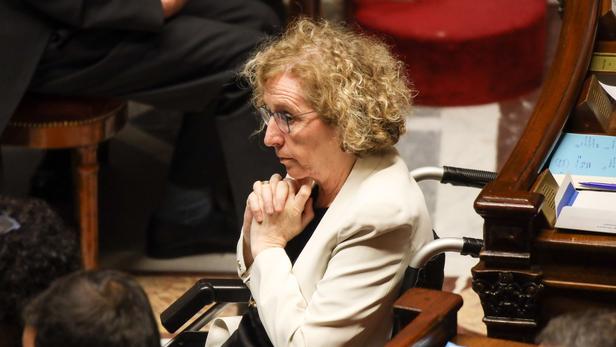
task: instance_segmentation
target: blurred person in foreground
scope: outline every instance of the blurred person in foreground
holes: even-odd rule
[[[330,23],[300,20],[289,27],[286,33],[261,48],[244,67],[243,73],[253,88],[253,101],[264,122],[265,144],[273,148],[287,172],[286,178],[274,173],[268,181],[256,181],[247,200],[241,237],[237,249],[239,275],[250,289],[255,303],[243,316],[215,320],[205,346],[382,346],[391,335],[393,316],[392,305],[399,292],[400,283],[413,253],[432,239],[431,224],[422,193],[394,146],[405,130],[405,115],[410,110],[412,93],[401,62],[394,58],[387,47],[377,40]]]
[[[542,346],[557,347],[616,347],[616,311],[604,309],[589,309],[581,312],[573,312],[561,315],[551,319],[544,329],[540,333],[537,337],[536,342]]]
[[[20,346],[22,330],[21,313],[30,300],[43,291],[56,279],[79,269],[80,265],[80,258],[78,238],[75,231],[67,227],[55,211],[50,208],[48,204],[41,200],[28,198],[19,198],[0,196],[0,347],[11,347]]]
[[[141,287],[132,277],[117,271],[105,270],[101,271],[78,272],[57,280],[26,307],[24,314],[24,322],[23,347],[160,347],[160,338],[156,321],[146,294]]]

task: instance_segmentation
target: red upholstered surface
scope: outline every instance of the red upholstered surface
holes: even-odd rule
[[[371,0],[361,0],[356,3],[356,20],[366,30],[390,38],[396,51],[408,65],[410,77],[419,93],[416,102],[427,105],[465,105],[492,102],[521,95],[537,87],[541,82],[544,60],[546,23],[545,18],[546,0],[417,0],[413,1]]]

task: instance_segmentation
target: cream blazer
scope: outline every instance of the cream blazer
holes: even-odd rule
[[[346,181],[293,266],[282,247],[263,250],[255,259],[251,267],[246,269],[243,258],[242,239],[238,242],[237,253],[238,273],[250,289],[258,308],[260,318],[273,345],[277,347],[288,346],[383,346],[390,337],[392,326],[392,305],[398,294],[400,282],[413,254],[426,243],[433,239],[431,223],[421,190],[409,174],[409,169],[394,149],[385,154],[358,158]],[[231,317],[214,321],[205,346],[220,346],[237,327],[240,317]]]

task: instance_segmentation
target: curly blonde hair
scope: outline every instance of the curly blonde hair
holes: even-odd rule
[[[242,74],[249,82],[254,92],[253,99],[254,106],[262,106],[265,85],[271,79],[287,72],[299,80],[307,102],[320,116],[322,120],[338,129],[342,150],[359,155],[382,151],[394,145],[405,131],[405,112],[410,109],[413,91],[411,90],[403,63],[394,57],[387,46],[379,40],[326,21],[314,22],[307,19],[300,19],[289,26],[288,30],[279,37],[264,44],[245,65]]]

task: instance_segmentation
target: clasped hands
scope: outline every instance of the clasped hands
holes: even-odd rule
[[[314,215],[312,204],[311,192],[313,183],[312,179],[298,181],[288,178],[284,179],[278,174],[274,174],[269,181],[258,181],[253,184],[253,190],[248,197],[243,222],[243,235],[244,259],[247,266],[251,265],[253,259],[262,251],[267,248],[276,247],[284,248],[288,242],[300,233],[312,219]]]

